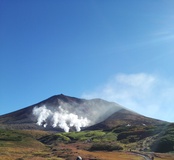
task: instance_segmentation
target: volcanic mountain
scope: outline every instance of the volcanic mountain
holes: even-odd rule
[[[166,123],[162,121],[150,118],[144,116],[129,110],[123,107],[118,104],[113,102],[109,102],[101,99],[90,99],[92,100],[81,99],[60,94],[61,95],[56,95],[49,98],[38,103],[14,112],[0,116],[0,128],[17,129],[30,129],[43,130],[47,130],[54,131],[52,130],[62,131],[62,128],[64,131],[75,130],[80,131],[80,129],[101,129],[105,130],[106,129],[110,129],[122,125],[156,125]]]

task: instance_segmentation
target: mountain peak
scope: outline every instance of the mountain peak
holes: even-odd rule
[[[47,99],[35,104],[17,111],[4,115],[0,116],[0,127],[19,129],[27,129],[58,130],[61,128],[65,130],[65,131],[69,131],[70,128],[75,127],[79,131],[83,127],[96,126],[98,123],[101,126],[106,126],[106,128],[112,128],[118,125],[130,123],[135,124],[139,121],[141,123],[149,122],[156,123],[157,121],[149,119],[148,118],[128,110],[117,104],[113,102],[109,102],[102,99],[93,99],[89,100],[72,97],[62,94],[58,94],[60,95],[55,95]]]

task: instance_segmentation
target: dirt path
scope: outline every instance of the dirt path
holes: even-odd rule
[[[142,153],[136,152],[130,152],[134,154],[135,154],[144,158],[144,160],[152,160],[149,156]]]
[[[146,160],[152,160],[147,156],[139,154],[141,156]]]

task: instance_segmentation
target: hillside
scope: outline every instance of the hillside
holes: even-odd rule
[[[110,130],[118,126],[129,126],[127,127],[134,126],[153,126],[162,125],[162,124],[166,125],[169,123],[159,120],[148,117],[146,117],[142,115],[135,113],[135,112],[124,109],[120,109],[120,110],[114,113],[106,119],[103,121],[88,128],[86,129],[92,130],[99,129]]]
[[[93,151],[102,151],[103,155],[107,155],[108,151],[125,151],[129,150],[138,151],[144,151],[148,153],[152,151],[159,152],[174,152],[174,124],[151,118],[144,116],[129,110],[115,103],[106,101],[101,99],[97,99],[87,100],[68,96],[62,95],[57,95],[35,104],[17,111],[4,115],[0,116],[0,148],[0,152],[3,152],[4,147],[10,148],[8,153],[3,157],[11,157],[7,154],[12,151],[17,149],[17,154],[15,151],[14,154],[17,158],[20,153],[20,147],[24,147],[27,150],[33,150],[33,145],[37,145],[38,152],[31,153],[23,150],[22,152],[27,152],[28,159],[36,157],[45,157],[49,158],[54,157],[60,157],[63,159],[74,159],[78,152],[88,159],[95,159],[95,157]],[[171,160],[172,155],[169,155],[169,158],[165,158]],[[69,128],[65,130],[62,125]],[[91,122],[85,124],[83,122]],[[111,158],[114,155],[110,154]],[[124,155],[121,159],[123,159]]]
[[[66,131],[75,130],[79,131],[84,129],[91,130],[101,129],[105,130],[114,128],[121,125],[156,125],[168,123],[166,122],[150,118],[139,114],[129,110],[113,102],[109,102],[101,99],[93,99],[89,100],[83,99],[67,96],[62,94],[54,96],[35,104],[17,111],[4,115],[0,116],[0,128],[17,129],[33,129],[37,130],[60,131]]]
[[[75,130],[79,131],[82,129],[89,129],[93,130],[100,129],[110,129],[120,125],[155,125],[167,122],[165,122],[146,117],[129,110],[115,103],[106,101],[101,99],[93,99],[89,100],[83,99],[67,96],[62,94],[54,96],[35,104],[17,111],[4,115],[0,116],[0,128],[19,129],[28,129],[58,131],[63,131],[63,130],[67,132],[71,130]]]
[[[150,151],[165,152],[173,151],[174,142],[172,141],[174,128],[172,124],[165,127],[164,126],[152,127],[144,127],[140,126],[128,127],[117,127],[110,131],[104,131],[100,130],[90,131],[73,132],[65,133],[66,132],[52,133],[43,131],[33,130],[6,130],[0,129],[0,159],[19,160],[36,160],[34,159],[43,160],[73,160],[80,155],[85,160],[102,160],[106,159],[113,160],[124,160],[135,159],[139,160],[142,159],[141,155],[135,153],[140,153],[149,157],[154,156],[156,160],[174,160],[174,154],[170,153],[153,153]],[[163,141],[167,138],[168,136],[168,141]]]
[[[86,118],[90,121],[89,125],[93,125],[102,121],[109,117],[110,115],[119,110],[123,108],[119,105],[115,103],[106,101],[101,99],[96,99],[88,100],[67,96],[66,96],[62,94],[54,96],[53,96],[45,100],[17,111],[4,115],[0,116],[0,128],[27,129],[49,130],[60,130],[60,126],[52,127],[52,124],[48,125],[44,128],[44,124],[46,121],[50,121],[47,123],[53,123],[48,119],[43,121],[40,126],[36,124],[38,120],[40,115],[34,115],[33,112],[34,108],[39,109],[41,109],[37,112],[43,112],[42,108],[46,107],[46,112],[52,112],[52,114],[57,113],[63,112],[62,115],[66,113],[67,113],[67,116],[74,114],[77,118],[78,116],[78,120],[83,119],[80,117]]]

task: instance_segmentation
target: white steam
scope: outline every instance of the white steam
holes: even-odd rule
[[[113,101],[118,103],[136,112],[147,116],[168,121],[170,122],[174,122],[173,114],[174,112],[174,107],[172,107],[174,103],[174,97],[173,99],[174,91],[174,86],[173,82],[169,79],[165,79],[165,78],[158,75],[153,74],[141,73],[131,74],[127,74],[121,73],[123,74],[117,74],[114,76],[101,86],[89,92],[82,95],[83,98],[87,98],[89,99],[97,97],[105,99],[109,101]]]
[[[47,127],[45,126],[50,125],[55,128],[55,127],[59,127],[63,129],[65,132],[69,132],[69,131],[71,127],[75,127],[76,131],[80,131],[82,126],[83,127],[89,126],[90,122],[87,118],[80,117],[74,113],[70,113],[66,110],[64,110],[61,106],[57,107],[57,110],[55,111],[48,109],[45,105],[40,107],[35,107],[33,110],[33,116],[34,114],[37,118],[37,124],[40,126]]]

